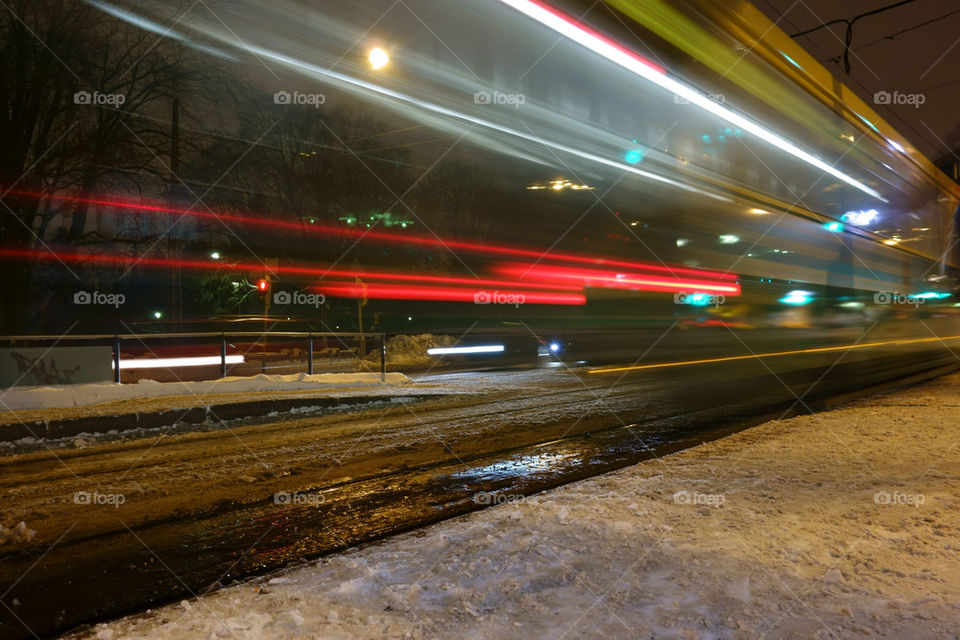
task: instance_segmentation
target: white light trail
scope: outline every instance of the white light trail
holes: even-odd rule
[[[703,95],[697,90],[670,77],[654,66],[606,41],[602,38],[572,23],[567,19],[533,0],[500,0],[505,4],[517,10],[547,27],[641,77],[681,97],[703,109],[748,132],[803,161],[882,201],[887,202],[877,191],[844,173],[761,125],[723,106]]]
[[[147,31],[182,42],[186,45],[214,56],[235,62],[239,62],[235,57],[217,49],[199,43],[191,40],[176,31],[170,26],[164,26],[131,12],[98,0],[86,0],[89,4],[113,16]]]
[[[167,368],[217,365],[221,364],[221,356],[200,356],[196,357],[162,358],[144,359],[120,359],[120,369],[144,369]],[[239,364],[244,362],[244,355],[226,355],[226,364]],[[111,368],[115,368],[114,363]]]
[[[497,131],[529,142],[636,175],[725,202],[731,202],[730,198],[698,188],[682,182],[619,162],[546,139],[432,103],[420,100],[414,97],[355,77],[313,64],[258,46],[249,44],[215,30],[196,26],[208,36],[243,50],[259,58],[273,60],[300,72],[306,72],[312,75],[319,81],[333,81],[383,97],[411,105],[432,113],[477,125],[485,129]]]
[[[458,347],[449,347],[431,348],[427,350],[428,355],[447,355],[464,354],[487,353],[497,353],[504,352],[505,348],[504,345],[484,345],[482,346]]]
[[[344,74],[320,67],[268,50],[253,46],[246,46],[247,50],[260,57],[272,59],[292,67],[302,69],[318,75],[318,80],[327,77],[351,85],[365,89],[371,92],[413,105],[427,111],[468,122],[540,145],[560,151],[600,164],[612,167],[637,175],[716,199],[729,202],[729,198],[714,194],[663,176],[639,169],[635,167],[532,135],[479,118],[428,102],[419,100],[411,96]]]

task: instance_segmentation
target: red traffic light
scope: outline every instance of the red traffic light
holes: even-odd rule
[[[269,291],[270,284],[268,279],[260,279],[257,284],[257,288],[259,293],[265,293]]]

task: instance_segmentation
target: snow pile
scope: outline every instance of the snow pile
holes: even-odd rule
[[[456,343],[454,336],[429,334],[409,335],[402,334],[388,338],[386,345],[386,363],[388,368],[401,369],[409,369],[430,367],[438,363],[437,357],[427,355],[428,348],[450,346]],[[379,370],[380,364],[380,354],[378,350],[373,350],[360,362],[360,367],[365,370]]]
[[[0,409],[11,410],[21,410],[74,407],[128,399],[168,396],[202,396],[213,394],[276,392],[404,385],[412,382],[402,373],[387,373],[385,382],[381,381],[379,373],[330,373],[309,375],[301,374],[275,375],[262,374],[249,377],[228,377],[216,380],[183,382],[160,382],[149,380],[142,380],[134,384],[100,383],[54,386],[17,387],[0,392]]]
[[[36,536],[36,531],[27,527],[24,521],[20,521],[17,526],[5,528],[0,524],[0,546],[8,544],[22,544],[30,542]]]
[[[960,623],[960,541],[960,478],[960,424],[955,418],[959,376],[940,383],[936,397],[920,390],[901,394],[887,405],[883,398],[835,412],[772,422],[674,455],[530,497],[498,495],[495,507],[228,588],[183,605],[173,605],[83,631],[81,636],[165,639],[200,638],[645,638],[730,640],[744,638],[956,638]]]

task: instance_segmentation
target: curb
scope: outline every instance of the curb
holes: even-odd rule
[[[289,398],[215,404],[187,409],[165,409],[157,411],[46,420],[0,426],[0,442],[11,442],[24,438],[62,438],[88,433],[169,427],[181,424],[198,424],[264,416],[274,412],[281,413],[300,408],[311,407],[325,409],[343,406],[401,399],[419,401],[435,395],[403,395],[380,394],[376,395],[306,398]]]

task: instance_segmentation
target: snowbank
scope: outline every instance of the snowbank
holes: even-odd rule
[[[210,394],[247,393],[387,386],[403,385],[412,382],[402,373],[387,373],[385,382],[381,382],[380,373],[344,373],[272,375],[262,374],[250,377],[229,377],[208,381],[174,382],[161,382],[142,380],[135,384],[102,383],[53,386],[16,387],[0,393],[0,410],[26,410],[83,406],[120,400],[154,397],[189,395],[202,396]]]
[[[456,340],[453,336],[428,334],[410,335],[401,334],[388,338],[386,346],[386,363],[388,367],[406,369],[423,368],[438,366],[438,358],[426,354],[429,348],[448,346],[455,344]],[[359,366],[364,369],[380,369],[380,352],[375,350],[368,353]]]

